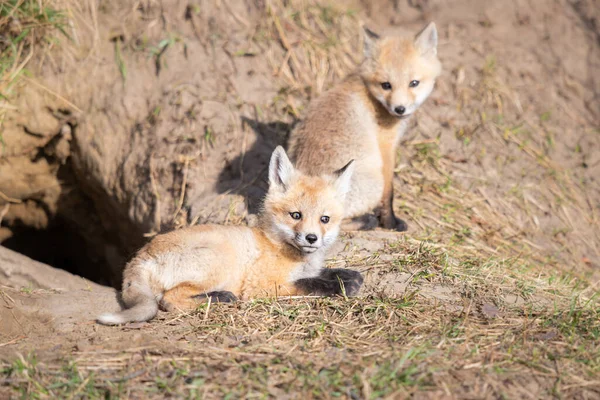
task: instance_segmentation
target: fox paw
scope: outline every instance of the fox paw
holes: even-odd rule
[[[295,282],[296,287],[306,294],[311,294],[325,296],[341,295],[354,296],[358,293],[363,283],[363,277],[359,272],[346,269],[324,269],[318,277],[301,279]]]
[[[395,227],[391,229],[398,231],[399,232],[404,232],[408,230],[408,226],[406,222],[404,220],[394,217],[395,221]]]
[[[201,303],[206,303],[210,297],[211,303],[228,303],[237,301],[237,297],[232,292],[226,291],[213,291],[215,292],[203,293],[184,298],[168,299],[164,297],[159,303],[160,308],[164,311],[169,312],[185,310],[195,310]]]
[[[357,295],[359,291],[362,286],[364,279],[362,275],[357,271],[346,269],[332,269],[333,272],[331,278],[333,280],[339,285],[339,293],[334,294],[344,294],[349,297]]]
[[[234,302],[238,300],[236,296],[232,292],[226,291],[213,291],[215,292],[203,293],[192,297],[199,300],[211,298],[210,299],[212,303],[223,303]]]
[[[403,232],[407,231],[408,227],[406,222],[398,218],[393,214],[391,215],[380,215],[380,226],[385,229],[392,230],[399,232]]]

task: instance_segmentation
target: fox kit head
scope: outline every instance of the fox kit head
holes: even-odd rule
[[[346,195],[350,188],[350,181],[353,169],[353,160],[330,176],[308,176],[295,169],[281,146],[275,149],[272,155],[269,168],[269,190],[264,202],[264,208],[262,216],[267,232],[277,240],[292,246],[304,254],[314,253],[331,245],[335,240],[339,232],[341,222],[344,215],[344,204]]]
[[[433,22],[428,25],[413,39],[394,37],[381,37],[365,28],[365,60],[361,66],[360,73],[371,95],[379,101],[388,111],[391,115],[401,118],[410,116],[426,99],[433,90],[435,80],[441,72],[441,65],[437,57],[437,30]]]

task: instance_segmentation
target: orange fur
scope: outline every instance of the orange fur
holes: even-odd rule
[[[195,309],[204,300],[200,300],[194,297],[202,293],[206,292],[206,287],[190,282],[184,282],[165,292],[161,302],[161,307],[167,311],[182,310],[182,311]]]

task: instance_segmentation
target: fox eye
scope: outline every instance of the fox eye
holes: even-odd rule
[[[320,220],[323,224],[327,224],[329,222],[330,218],[329,216],[322,216],[320,219]]]
[[[290,216],[295,220],[300,220],[302,216],[303,215],[299,212],[290,212]]]
[[[409,84],[409,87],[414,88],[412,87],[417,87],[419,85],[420,81],[416,80],[412,80]]]
[[[383,82],[382,84],[381,82],[381,87],[385,90],[391,90],[392,88],[392,86],[390,82]]]

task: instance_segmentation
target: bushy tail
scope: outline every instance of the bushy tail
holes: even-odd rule
[[[122,293],[123,301],[127,309],[120,312],[103,314],[97,318],[97,322],[106,325],[114,325],[123,324],[129,322],[141,322],[150,320],[158,313],[158,303],[151,289],[146,283],[136,282],[123,283],[129,286],[124,288]]]

